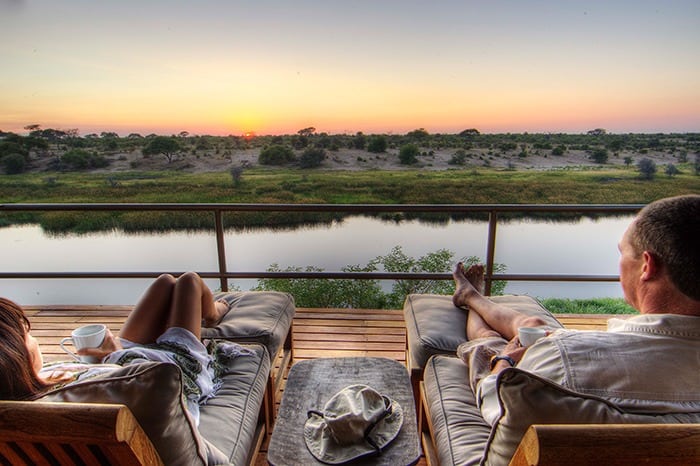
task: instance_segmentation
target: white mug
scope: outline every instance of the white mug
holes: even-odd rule
[[[95,363],[99,362],[99,358],[92,356],[81,356],[72,352],[63,345],[69,340],[76,349],[89,348],[95,348],[100,346],[104,340],[106,332],[106,326],[102,324],[91,324],[77,328],[73,330],[70,337],[63,338],[60,343],[60,348],[77,360],[88,363]]]
[[[546,329],[542,327],[519,327],[518,330],[519,338],[521,346],[528,347],[535,343],[539,339],[546,336]]]

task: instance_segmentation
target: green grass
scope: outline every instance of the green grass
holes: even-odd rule
[[[370,171],[350,172],[282,169],[272,170],[252,169],[243,173],[241,182],[235,186],[227,173],[211,173],[189,174],[178,172],[131,172],[107,174],[74,173],[6,175],[0,176],[0,195],[5,202],[287,202],[369,203],[645,203],[669,195],[700,191],[700,177],[688,174],[671,177],[660,175],[653,181],[641,181],[633,170],[618,169],[583,171],[504,171],[495,169],[430,171]]]
[[[427,171],[420,170],[351,172],[289,169],[251,169],[244,172],[239,183],[234,184],[229,173],[131,172],[104,174],[77,173],[0,175],[0,198],[6,203],[89,203],[93,202],[168,203],[311,203],[482,204],[533,203],[552,204],[575,203],[591,204],[646,203],[671,195],[700,192],[700,177],[688,174],[671,177],[660,175],[653,181],[641,181],[634,170],[617,169],[581,171],[507,171],[494,169]],[[53,224],[49,229],[72,229],[82,231],[119,226],[130,229],[209,228],[211,220],[197,216],[165,214],[150,216],[134,213],[126,215],[115,214],[81,222],[79,218],[88,216],[58,212],[50,216],[37,214],[5,216],[0,222],[25,221],[41,221]],[[228,221],[228,226],[285,225],[331,220],[333,216],[312,214],[276,213],[272,215],[238,215]],[[447,220],[449,215],[434,215],[436,221]]]
[[[638,313],[621,298],[574,299],[549,298],[540,300],[544,307],[554,313],[592,314],[634,314]]]

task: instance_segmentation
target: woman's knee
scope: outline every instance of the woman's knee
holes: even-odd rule
[[[164,290],[171,289],[175,285],[176,279],[172,275],[168,274],[162,274],[157,277],[152,286],[158,287]]]
[[[190,271],[184,273],[177,278],[177,282],[178,286],[186,286],[189,288],[198,289],[202,289],[203,282],[200,276],[195,272]]]

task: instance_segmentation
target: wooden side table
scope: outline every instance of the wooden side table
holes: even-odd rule
[[[277,466],[319,465],[325,464],[315,459],[308,450],[304,440],[303,431],[309,409],[321,410],[331,397],[346,386],[354,384],[366,384],[383,394],[397,401],[403,409],[404,421],[398,436],[378,455],[369,455],[344,464],[351,465],[387,465],[396,466],[417,464],[421,454],[414,400],[408,372],[402,364],[392,359],[371,357],[355,357],[351,358],[323,358],[298,362],[291,368],[268,449],[268,463]]]

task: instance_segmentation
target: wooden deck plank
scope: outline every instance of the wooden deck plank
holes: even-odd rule
[[[294,362],[322,357],[372,356],[394,358],[405,365],[406,333],[403,312],[399,310],[353,309],[322,309],[298,308],[294,321],[293,343],[294,347]],[[69,335],[75,327],[89,323],[105,323],[116,335],[130,312],[131,306],[97,306],[81,305],[63,306],[30,306],[25,309],[32,325],[32,333],[39,341],[47,361],[67,359],[67,355],[59,347],[60,340]],[[591,315],[557,314],[557,318],[568,328],[595,330],[605,330],[610,315]],[[256,465],[266,465],[267,440],[261,448]],[[278,408],[284,389],[284,380],[275,398]],[[419,466],[426,466],[425,458],[420,459]]]

